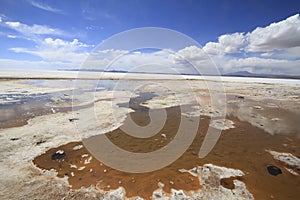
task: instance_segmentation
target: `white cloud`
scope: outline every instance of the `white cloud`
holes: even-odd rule
[[[66,41],[59,39],[45,38],[43,43],[41,44],[43,45],[47,48],[57,50],[64,50],[75,51],[79,49],[80,48],[85,47],[89,47],[89,45],[83,43],[78,41],[78,39],[73,39],[73,41],[69,42],[70,41]]]
[[[204,49],[196,46],[190,46],[178,51],[176,55],[173,58],[176,64],[179,65],[187,66],[188,70],[189,68],[189,73],[192,73],[206,75],[219,75],[220,73],[218,70],[217,65],[216,67],[215,62],[220,60],[225,56],[222,54],[217,54],[211,55],[213,54],[208,54]]]
[[[204,52],[201,48],[194,46],[191,46],[187,47],[183,49],[182,49],[177,52],[178,54],[179,55],[188,60],[201,60],[206,59],[207,55],[206,57],[205,50]],[[178,59],[182,59],[180,58],[178,57]]]
[[[54,39],[48,36],[51,35],[64,36],[68,35],[64,31],[43,25],[37,25],[35,24],[31,26],[24,24],[20,22],[16,22],[6,21],[5,25],[19,33],[20,34],[7,34],[6,36],[9,38],[21,38],[33,41],[36,45],[34,49],[30,49],[21,47],[16,47],[8,49],[17,53],[25,53],[37,56],[41,58],[45,61],[53,62],[58,61],[64,62],[77,63],[79,66],[83,60],[87,57],[87,48],[91,47],[91,46],[79,41],[78,39],[73,39],[72,41],[68,41],[60,39]]]
[[[251,52],[255,52],[272,51],[278,49],[282,49],[300,46],[300,18],[299,13],[295,15],[290,17],[282,21],[275,23],[273,23],[268,26],[263,28],[259,27],[257,28],[249,34],[249,44],[247,50]]]
[[[97,65],[91,66],[97,69],[108,70],[119,69],[117,70],[136,71],[134,72],[140,71],[156,73],[160,73],[168,71],[172,68],[173,63],[168,58],[169,54],[165,51],[161,51],[149,53],[137,52],[130,52],[122,50],[118,50],[108,49],[110,50],[97,51],[92,53],[92,57],[91,60],[95,60],[98,62]],[[103,65],[98,64],[101,60]],[[90,65],[86,66],[90,67]]]
[[[278,57],[283,58],[296,59],[300,59],[300,46],[296,46],[298,47],[289,48],[284,51],[280,53],[278,53]]]
[[[203,48],[207,53],[213,55],[217,55],[244,52],[268,52],[276,50],[281,50],[300,46],[300,18],[299,13],[277,23],[273,23],[268,26],[264,27],[259,27],[251,32],[246,33],[237,33],[221,35],[218,39],[218,42],[208,42]],[[262,54],[265,56],[266,54]]]
[[[56,61],[50,61],[52,62],[46,61],[38,61],[22,60],[4,59],[0,59],[0,68],[3,69],[34,69],[38,70],[45,69],[73,69],[78,67],[79,66],[75,63],[71,63]]]
[[[24,48],[14,47],[16,48],[10,48],[10,50],[15,52],[18,53],[26,53],[38,56],[44,59],[44,60],[53,61],[57,61],[70,62],[79,64],[87,57],[88,53],[84,50],[90,46],[88,45],[78,41],[78,39],[73,39],[73,41],[66,41],[59,39],[45,38],[38,46],[36,50],[31,50]]]
[[[218,38],[218,42],[209,42],[202,48],[209,54],[214,54],[212,55],[222,54],[237,53],[241,51],[243,46],[244,46],[246,41],[246,35],[245,37],[244,33],[234,33],[232,34],[228,34],[222,35]]]
[[[167,49],[150,53],[138,52],[130,52],[123,50],[111,49],[95,51],[90,54],[85,66],[86,68],[105,69],[114,59],[118,58],[109,69],[116,69],[154,72],[165,73],[173,71],[184,73],[197,73],[197,70],[204,74],[219,74],[214,63],[216,63],[222,73],[224,73],[247,70],[248,72],[260,73],[300,75],[300,18],[298,14],[279,22],[270,24],[269,26],[262,28],[257,28],[251,32],[245,33],[236,33],[221,35],[216,42],[209,42],[202,48],[195,46],[187,47],[176,52],[172,52]],[[30,26],[17,22],[5,22],[6,25],[24,35],[28,33],[39,36],[39,40],[35,40],[36,44],[36,49],[30,49],[17,47],[9,49],[17,53],[26,53],[38,56],[50,63],[57,62],[68,63],[75,68],[79,68],[80,64],[88,57],[87,50],[90,46],[76,39],[69,41],[49,37],[48,34],[57,35],[64,34],[62,31],[45,26],[37,25]]]
[[[35,24],[31,26],[24,24],[20,22],[9,22],[9,21],[4,23],[10,28],[22,34],[23,35],[66,35],[66,33],[65,33],[61,30],[53,28],[43,25],[37,25]]]
[[[189,47],[179,51],[179,53],[184,53],[182,54],[200,65],[213,67],[208,59],[203,59],[203,54],[202,50],[209,54],[211,59],[215,62],[223,73],[245,70],[250,72],[261,73],[300,75],[299,61],[300,57],[300,19],[299,14],[297,14],[279,22],[270,24],[271,25],[261,28],[260,26],[251,32],[245,33],[237,33],[221,35],[218,39],[218,42],[209,42],[201,49],[197,47]]]
[[[87,69],[108,70],[123,70],[135,72],[161,73],[170,73],[174,74],[187,73],[191,73],[196,71],[191,66],[183,65],[179,63],[174,62],[177,55],[173,54],[176,53],[166,49],[147,53],[140,51],[128,52],[130,51],[120,50],[108,49],[106,50],[101,50],[92,52],[88,60],[84,63],[83,67]]]
[[[40,9],[51,12],[63,14],[62,10],[55,8],[52,7],[44,3],[39,2],[32,0],[28,0],[29,3],[33,6]]]
[[[7,35],[7,37],[13,39],[17,38],[17,36],[13,35]]]

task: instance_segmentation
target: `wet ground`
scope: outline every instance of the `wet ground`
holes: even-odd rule
[[[109,191],[123,186],[127,197],[139,196],[149,200],[156,189],[161,188],[168,193],[173,189],[188,191],[200,191],[205,187],[210,187],[218,185],[231,191],[235,191],[236,185],[235,180],[239,180],[246,184],[246,187],[255,199],[300,199],[300,166],[289,166],[284,162],[275,159],[267,150],[291,153],[296,159],[300,158],[299,116],[298,91],[293,91],[287,99],[257,98],[253,95],[231,93],[227,95],[227,119],[232,121],[235,127],[223,131],[215,147],[205,158],[199,159],[198,153],[209,126],[212,111],[202,113],[198,115],[184,115],[190,122],[200,120],[199,127],[195,138],[187,150],[173,163],[161,169],[147,173],[133,173],[123,172],[112,168],[97,160],[85,147],[83,142],[74,142],[70,139],[62,141],[70,141],[63,144],[56,142],[60,137],[51,137],[52,132],[57,129],[46,128],[35,134],[47,134],[47,138],[35,143],[36,146],[28,147],[32,155],[36,152],[35,147],[45,149],[45,153],[39,153],[30,160],[19,163],[33,164],[44,171],[22,182],[19,174],[17,179],[16,186],[27,183],[32,185],[36,177],[43,177],[45,173],[55,170],[59,178],[67,178],[68,183],[74,191],[92,186],[99,190]],[[22,83],[34,88],[30,90],[14,88],[1,93],[0,97],[3,101],[0,108],[0,140],[7,143],[6,137],[10,143],[1,146],[2,151],[0,156],[3,167],[14,158],[12,148],[16,149],[28,145],[31,137],[27,138],[6,135],[6,130],[16,130],[12,127],[19,127],[21,132],[26,136],[26,125],[28,120],[53,114],[53,118],[59,122],[63,119],[68,123],[73,124],[82,119],[69,117],[55,119],[58,113],[67,114],[72,110],[78,112],[94,105],[88,104],[72,107],[72,89],[73,81],[41,80],[28,80]],[[161,101],[166,105],[167,119],[162,129],[156,134],[148,138],[136,138],[122,132],[122,126],[105,134],[90,137],[85,140],[93,142],[105,137],[109,139],[112,143],[124,150],[137,153],[153,152],[162,148],[172,142],[177,133],[182,115],[182,106],[176,106],[168,107],[168,102]],[[149,92],[142,88],[135,92],[137,96],[130,98],[129,107],[135,111],[127,115],[123,127],[131,117],[139,126],[145,126],[150,123],[148,102],[160,96],[161,92]],[[242,176],[233,176],[219,179],[214,178],[206,182],[201,181],[198,177],[185,171],[208,163],[224,167],[242,170],[246,174]],[[97,85],[96,89],[92,90],[79,91],[79,93],[108,91],[112,90],[116,82],[109,80],[98,82],[93,81],[91,85]],[[47,92],[34,92],[35,87],[53,87],[55,91]],[[198,92],[203,102],[209,101],[209,95]],[[113,101],[109,95],[100,98],[95,101]],[[14,180],[7,181],[3,178],[3,188],[7,188]],[[184,105],[186,109],[194,110],[194,105]],[[127,103],[118,103],[119,108],[125,108]],[[268,91],[273,92],[272,87],[268,85]],[[189,135],[189,127],[184,132]],[[22,166],[21,171],[28,173]],[[23,191],[19,189],[20,197]],[[12,162],[11,166],[17,165]],[[11,195],[16,192],[10,191]]]
[[[222,186],[228,189],[234,189],[233,180],[237,179],[246,183],[247,189],[254,195],[255,199],[297,199],[300,195],[300,177],[293,175],[287,171],[285,164],[274,160],[273,157],[265,150],[270,149],[281,152],[289,152],[296,156],[300,157],[300,139],[291,135],[275,135],[273,136],[259,128],[253,126],[247,122],[243,122],[234,117],[227,117],[233,121],[236,128],[224,130],[217,144],[209,155],[203,159],[198,158],[198,153],[210,121],[210,117],[206,116],[201,116],[198,132],[196,137],[188,149],[180,158],[170,165],[162,169],[148,173],[127,173],[113,169],[100,162],[90,154],[81,142],[75,143],[71,143],[49,150],[44,154],[35,158],[34,163],[40,168],[49,170],[54,168],[58,173],[59,177],[67,176],[72,188],[77,189],[93,185],[97,188],[108,191],[117,188],[121,186],[125,189],[127,197],[139,196],[149,200],[154,191],[162,184],[165,192],[170,193],[172,188],[178,190],[191,191],[200,190],[202,186],[198,179],[189,173],[179,171],[182,169],[189,169],[208,163],[242,170],[246,175],[242,177],[237,177],[225,178],[220,180]],[[94,141],[101,140],[101,138],[106,137],[117,146],[127,151],[139,153],[151,152],[166,146],[176,135],[180,121],[181,114],[180,107],[167,108],[167,120],[162,130],[155,135],[146,139],[144,138],[135,138],[124,133],[120,128],[104,135],[95,136],[88,139]],[[140,97],[132,99],[130,105],[136,112],[130,114],[133,119],[140,125],[147,125],[149,121],[148,108],[139,105],[143,102],[150,99],[156,95],[149,93],[140,93]],[[268,166],[276,166],[283,172],[277,176],[271,175],[268,171]],[[58,151],[63,151],[65,155],[61,158],[57,159],[53,159],[53,155]],[[189,120],[196,120],[192,116]],[[187,135],[190,130],[186,130]],[[300,169],[296,169],[299,174]]]
[[[65,112],[83,108],[84,106],[75,107],[72,105],[73,97],[74,90],[68,88],[76,86],[76,81],[72,80],[30,80],[30,79],[22,81],[22,84],[39,88],[40,87],[59,88],[61,89],[66,88],[66,90],[61,91],[36,93],[33,90],[33,93],[25,89],[21,91],[21,93],[17,90],[9,90],[5,93],[0,94],[0,102],[4,101],[0,107],[1,116],[0,114],[0,129],[26,125],[29,119],[39,116],[50,114],[52,113]],[[96,86],[92,91],[112,90],[114,85],[116,81],[109,80],[101,81],[84,81],[90,83],[91,85]],[[82,91],[77,89],[75,94],[81,94],[87,91]]]

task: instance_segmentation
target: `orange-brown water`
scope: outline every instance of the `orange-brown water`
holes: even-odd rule
[[[159,181],[164,184],[163,190],[169,193],[171,188],[180,189],[187,191],[200,189],[202,186],[198,179],[188,173],[184,173],[177,171],[180,169],[190,169],[196,166],[211,163],[216,165],[239,169],[245,173],[246,176],[223,179],[219,180],[222,186],[230,189],[234,188],[233,179],[239,179],[246,183],[247,189],[253,194],[256,199],[299,199],[300,195],[300,177],[292,175],[285,169],[283,164],[274,160],[272,156],[264,150],[269,149],[281,152],[289,152],[299,157],[300,153],[299,143],[300,139],[292,136],[280,135],[271,135],[256,127],[251,126],[249,123],[240,121],[235,118],[230,119],[234,121],[236,128],[223,131],[223,132],[217,144],[207,157],[203,159],[198,159],[198,153],[210,121],[209,117],[201,116],[200,124],[197,135],[193,142],[184,154],[177,161],[162,169],[148,173],[129,173],[116,170],[109,167],[94,158],[87,164],[83,163],[92,156],[84,147],[78,150],[73,150],[73,147],[82,144],[81,142],[71,143],[49,150],[46,153],[35,158],[33,162],[40,168],[49,170],[54,168],[58,173],[58,177],[69,176],[69,182],[74,189],[93,185],[100,189],[107,190],[115,189],[121,186],[125,189],[127,197],[138,196],[148,199],[152,196],[153,191],[157,189]],[[126,150],[134,152],[151,152],[169,143],[176,134],[180,120],[180,111],[179,107],[173,107],[167,109],[168,118],[163,129],[156,135],[146,139],[138,139],[127,135],[120,129],[96,137],[103,137],[107,136],[113,143]],[[146,112],[140,111],[131,114],[134,119],[146,124],[149,119]],[[270,165],[274,165],[280,168],[283,173],[277,176],[273,176],[268,173],[267,168]],[[63,150],[66,155],[63,159],[53,160],[50,157],[58,150]],[[71,167],[70,165],[76,165],[77,169]],[[166,134],[166,137],[162,137],[161,134]],[[86,167],[81,170],[77,170],[84,166]]]

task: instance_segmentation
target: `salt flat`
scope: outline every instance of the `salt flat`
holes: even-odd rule
[[[133,86],[126,91],[119,88],[91,90],[85,90],[76,96],[72,96],[72,92],[76,87],[76,83],[58,79],[75,79],[79,76],[77,72],[24,72],[0,71],[1,116],[4,120],[9,108],[11,114],[19,106],[17,102],[23,105],[21,112],[33,112],[32,104],[22,103],[24,99],[39,96],[44,97],[47,101],[44,106],[49,108],[46,112],[29,115],[27,123],[0,129],[0,158],[1,162],[0,169],[1,173],[0,177],[1,199],[14,198],[19,199],[34,198],[55,199],[68,198],[75,199],[88,198],[93,199],[100,198],[139,199],[132,196],[126,196],[126,184],[116,189],[110,189],[96,184],[89,187],[72,189],[70,182],[79,186],[81,182],[76,182],[77,174],[82,173],[90,166],[98,165],[95,159],[86,164],[86,169],[73,168],[69,167],[63,170],[75,170],[73,179],[70,174],[63,177],[58,177],[59,170],[54,167],[50,171],[43,166],[37,167],[33,160],[39,157],[51,158],[51,154],[47,153],[54,149],[63,149],[73,142],[81,142],[82,138],[87,138],[110,132],[112,138],[126,121],[130,113],[137,113],[138,119],[143,119],[144,115],[133,109],[124,107],[123,104],[146,94],[153,94],[153,97],[147,99],[138,104],[148,109],[169,109],[176,119],[177,113],[173,108],[188,106],[189,110],[184,110],[179,115],[192,120],[198,118],[205,120],[205,124],[224,131],[215,150],[203,160],[198,162],[194,154],[187,153],[183,159],[193,159],[194,166],[185,166],[183,161],[173,165],[172,171],[181,170],[181,173],[190,173],[196,170],[201,187],[196,190],[188,190],[188,187],[173,189],[169,194],[165,189],[173,185],[164,181],[161,185],[154,181],[157,190],[153,192],[153,199],[160,197],[167,199],[179,197],[192,199],[197,197],[208,198],[247,199],[260,199],[274,196],[280,199],[281,195],[289,193],[292,199],[298,190],[299,180],[296,169],[276,161],[268,152],[281,152],[294,158],[300,156],[299,139],[300,127],[298,122],[300,114],[300,80],[248,78],[163,75],[139,74],[103,73],[101,78],[107,81],[113,79],[115,83],[122,82],[125,74],[129,81],[125,83]],[[273,180],[265,169],[266,165],[277,165],[284,173],[278,176],[283,185],[290,185],[290,189],[283,186],[281,190],[275,191],[267,186],[255,186],[254,181],[265,183]],[[212,106],[212,94],[220,95],[225,93],[224,105],[226,105],[226,123],[217,121],[222,114],[221,108]],[[79,79],[88,79],[95,80],[99,79],[99,73],[91,72],[80,72]],[[171,135],[158,133],[156,140],[163,143],[172,139]],[[130,148],[131,141],[113,139],[125,148]],[[231,180],[235,190],[227,188],[231,177],[241,176],[242,178]],[[48,79],[42,83],[27,80],[31,79]],[[250,164],[243,164],[242,157],[247,157]],[[207,87],[217,82],[223,87]],[[101,167],[102,173],[115,174],[114,169],[104,173]],[[73,159],[72,152],[66,152]],[[177,176],[173,174],[171,178],[175,180]],[[200,146],[196,142],[193,148]],[[231,148],[233,142],[236,151]],[[170,173],[166,168],[163,173]],[[91,87],[87,81],[86,88]],[[50,189],[55,192],[44,192]],[[89,180],[83,180],[87,185]],[[203,135],[199,134],[200,141]],[[212,119],[211,125],[208,119]]]
[[[300,80],[294,79],[289,79],[267,78],[254,78],[244,77],[212,76],[190,75],[178,75],[166,74],[132,73],[105,72],[74,71],[63,71],[41,70],[29,70],[25,71],[17,70],[1,70],[0,77],[2,79],[98,79],[123,79],[138,80],[149,79],[153,80],[158,79],[167,80],[171,79],[180,80],[184,79],[195,80],[209,80],[214,81],[237,82],[247,82],[254,83],[252,82],[263,83],[270,83],[291,84],[300,85]]]

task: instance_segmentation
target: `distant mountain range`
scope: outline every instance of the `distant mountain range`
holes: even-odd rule
[[[300,76],[285,75],[279,74],[280,75],[268,74],[263,74],[251,73],[247,71],[238,71],[236,72],[235,72],[223,74],[220,76],[224,76],[243,77],[248,77],[267,78],[276,78],[293,79],[300,79]],[[129,72],[125,70],[107,70],[89,69],[65,69],[60,71],[80,71],[99,72],[106,72],[125,73],[139,73],[143,74],[148,73],[150,72]],[[184,73],[181,75],[199,75],[197,74],[192,74]],[[167,74],[165,73],[157,73],[157,72],[154,74]],[[205,75],[208,76],[210,75]]]
[[[244,77],[253,77],[270,78],[279,78],[296,79],[300,79],[300,76],[285,75],[279,74],[280,75],[268,74],[261,74],[251,73],[247,71],[239,71],[237,72],[236,72],[224,74],[221,76],[227,76]]]

